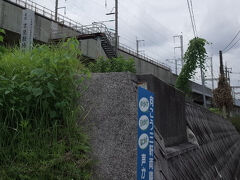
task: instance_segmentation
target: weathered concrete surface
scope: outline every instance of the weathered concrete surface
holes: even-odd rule
[[[104,74],[98,73],[100,74],[93,74],[91,79],[87,84],[88,89],[82,98],[82,102],[85,106],[85,110],[90,110],[88,118],[88,124],[90,124],[90,130],[89,132],[91,141],[90,142],[93,150],[92,154],[96,162],[96,168],[93,180],[136,180],[137,150],[137,95],[136,76],[129,73],[110,73]]]
[[[156,161],[158,162],[159,166],[156,173],[162,174],[158,179],[163,180],[167,179],[170,180],[216,180],[220,179],[227,180],[240,180],[240,135],[229,121],[220,117],[197,105],[186,103],[186,116],[189,128],[192,130],[196,137],[199,144],[196,148],[187,148],[179,150],[180,145],[170,149],[175,149],[175,155],[169,156],[167,152],[169,148],[163,149],[157,146],[157,151],[162,153],[157,154]],[[157,145],[161,141],[157,139]],[[164,164],[160,162],[166,162]]]
[[[155,126],[164,138],[166,146],[171,146],[176,145],[187,142],[186,131],[185,105],[185,95],[181,92],[174,88],[168,85],[156,77],[152,75],[138,75],[138,82],[146,82],[148,90],[154,93],[156,101],[155,102]]]
[[[168,84],[172,82],[172,74],[170,70],[170,69],[165,68],[157,65],[153,64],[152,63],[140,58],[127,53],[128,52],[122,51],[124,50],[119,50],[119,55],[127,59],[134,59],[136,68],[136,73],[139,75],[151,74],[155,76]]]
[[[92,155],[96,163],[94,180],[136,180],[137,150],[137,79],[135,75],[128,73],[111,73],[103,74],[99,73],[93,75],[87,84],[88,88],[81,100],[81,104],[85,104],[85,109],[90,111],[87,122],[91,141],[92,151]],[[198,142],[199,146],[187,142],[166,147],[165,143],[160,131],[155,127],[155,170],[154,175],[156,180],[215,180],[219,179],[228,180],[236,180],[240,179],[240,135],[230,122],[216,115],[201,107],[194,104],[185,103],[187,125],[195,135]],[[172,121],[167,121],[166,130],[170,129],[176,125]],[[175,113],[168,109],[169,113]],[[161,101],[160,98],[155,100]]]

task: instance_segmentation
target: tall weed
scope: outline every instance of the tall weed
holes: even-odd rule
[[[77,74],[89,75],[88,70],[79,62],[78,57],[80,56],[78,40],[70,40],[56,45],[43,45],[34,47],[31,51],[24,52],[19,49],[8,49],[0,58],[0,160],[0,176],[4,179],[89,179],[91,175],[91,161],[88,155],[89,150],[88,141],[82,130],[77,125],[76,116],[79,111],[79,107],[77,101],[79,94],[76,87],[83,81],[83,78],[77,78]]]

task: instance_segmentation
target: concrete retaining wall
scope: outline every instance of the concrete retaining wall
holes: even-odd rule
[[[80,103],[84,104],[86,111],[89,112],[88,121],[88,126],[90,138],[90,143],[92,147],[92,155],[96,163],[94,178],[94,180],[136,180],[136,171],[137,159],[136,155],[137,151],[136,147],[137,143],[137,95],[136,76],[129,73],[113,73],[103,74],[93,74],[91,79],[87,84],[88,88]]]
[[[89,113],[86,130],[88,128],[91,141],[92,151],[92,156],[96,162],[94,180],[136,180],[137,150],[137,87],[138,81],[135,75],[128,73],[111,73],[103,74],[99,73],[93,75],[91,79],[86,83],[88,88],[81,100],[81,104],[84,104],[85,108]],[[155,170],[154,175],[156,180],[195,180],[199,179],[208,180],[222,179],[227,180],[235,180],[240,179],[240,136],[230,122],[216,115],[201,107],[194,104],[185,103],[186,113],[185,119],[189,128],[194,134],[188,134],[188,141],[166,147],[164,140],[159,130],[155,127]],[[164,127],[169,131],[177,125],[172,121],[165,121],[169,123]],[[195,136],[195,141],[189,141]],[[175,113],[168,109],[169,113]],[[164,101],[167,101],[167,95]]]

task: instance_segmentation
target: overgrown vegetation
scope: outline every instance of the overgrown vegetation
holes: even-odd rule
[[[231,118],[231,121],[234,126],[235,126],[236,130],[240,133],[240,116],[236,116],[236,117]]]
[[[195,70],[198,68],[202,68],[203,71],[205,71],[205,62],[207,53],[205,47],[205,46],[207,43],[208,42],[204,39],[197,37],[189,41],[189,46],[184,56],[184,65],[180,74],[176,82],[176,87],[187,94],[191,93],[190,92],[189,84],[188,84],[190,79],[194,76],[196,72]]]
[[[109,72],[130,72],[135,73],[136,71],[135,67],[135,63],[133,59],[130,59],[128,60],[121,57],[117,57],[119,58],[107,59],[101,58],[96,61],[89,64],[88,67],[91,72],[100,72],[104,73]]]
[[[88,154],[90,150],[87,137],[81,128],[78,127],[76,121],[80,108],[77,102],[79,95],[77,91],[77,86],[84,80],[76,77],[76,74],[89,74],[89,71],[82,65],[78,59],[80,53],[78,49],[78,42],[74,40],[70,40],[64,43],[54,46],[43,45],[34,47],[31,51],[24,52],[18,49],[8,50],[0,56],[0,179],[30,179],[90,179],[91,175],[91,160]]]
[[[232,92],[231,88],[227,80],[224,76],[225,75],[220,75],[219,79],[218,86],[213,92],[213,101],[215,106],[221,109],[224,115],[224,117],[229,116],[231,110],[233,106],[233,100],[231,92]]]

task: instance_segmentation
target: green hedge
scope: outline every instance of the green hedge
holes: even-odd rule
[[[77,125],[76,119],[80,108],[77,102],[79,95],[76,88],[83,79],[76,78],[76,74],[89,74],[89,72],[78,60],[80,53],[78,49],[78,43],[75,39],[70,41],[53,46],[44,45],[35,47],[30,51],[24,52],[19,49],[8,49],[0,58],[0,179],[90,179],[91,175],[91,160],[88,154],[90,150],[87,137],[81,129]]]

